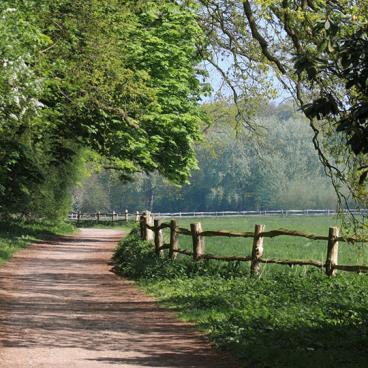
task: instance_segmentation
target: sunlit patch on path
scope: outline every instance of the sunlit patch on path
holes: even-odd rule
[[[35,244],[21,252],[6,265],[0,269],[0,368],[83,367],[156,367],[179,368],[234,367],[234,363],[229,363],[228,357],[216,354],[206,340],[189,325],[177,321],[172,313],[162,308],[128,281],[120,279],[110,271],[111,267],[108,263],[118,240],[124,235],[116,230],[84,229],[76,236],[65,237],[51,242]]]

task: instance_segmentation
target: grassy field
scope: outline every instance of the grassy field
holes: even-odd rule
[[[8,223],[0,222],[0,265],[10,259],[14,253],[15,253],[19,250],[24,248],[34,241],[46,239],[58,235],[74,232],[76,229],[73,225],[64,223],[51,223],[47,222],[31,223]]]
[[[157,259],[152,252],[152,244],[140,241],[133,233],[118,248],[115,258],[118,272],[123,276],[135,279],[145,291],[157,297],[165,306],[174,310],[181,319],[193,322],[221,349],[229,351],[239,359],[244,367],[261,368],[282,368],[286,367],[307,368],[316,366],[325,368],[336,367],[360,368],[368,366],[368,276],[339,272],[336,277],[329,278],[320,269],[308,267],[266,266],[260,278],[249,277],[249,263],[240,267],[237,263],[207,262],[194,262],[188,257],[181,257],[175,262],[165,259]],[[279,228],[299,229],[327,235],[329,226],[337,224],[334,219],[325,217],[255,218],[243,218],[201,219],[204,230],[236,230],[251,231],[256,223],[264,223],[268,230]],[[326,242],[312,242],[298,238],[281,237],[273,240],[265,239],[265,256],[269,256],[324,259],[326,251]],[[224,238],[207,238],[206,242],[207,252],[219,254],[249,254],[252,240]],[[367,263],[367,247],[341,244],[340,263]],[[181,236],[181,247],[191,248],[191,238]],[[180,225],[186,228],[193,219],[184,219]]]
[[[266,231],[281,228],[310,232],[326,236],[328,235],[328,230],[330,226],[339,226],[338,220],[333,217],[321,216],[306,217],[302,216],[288,217],[233,217],[193,219],[183,219],[178,222],[181,227],[190,228],[190,223],[197,222],[201,222],[204,230],[223,230],[246,231],[254,231],[255,224],[264,224],[266,227]],[[282,236],[271,239],[267,237],[264,241],[264,258],[274,258],[288,259],[292,258],[313,259],[325,262],[327,247],[327,242],[287,236]],[[217,237],[208,237],[205,239],[206,247],[206,252],[218,255],[251,255],[252,245],[252,239]],[[339,263],[344,264],[368,264],[368,245],[360,244],[349,244],[340,242],[339,253]],[[192,241],[190,236],[186,236],[180,235],[180,248],[192,249]],[[286,266],[272,265],[263,265],[265,272],[269,268],[282,267]],[[168,231],[166,230],[165,239],[169,239]]]

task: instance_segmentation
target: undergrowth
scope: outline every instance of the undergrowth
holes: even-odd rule
[[[194,262],[188,257],[179,257],[176,261],[155,257],[152,244],[139,240],[136,229],[120,244],[114,257],[117,271],[120,275],[134,279],[148,292],[156,296],[167,306],[175,310],[181,319],[193,322],[210,337],[220,349],[228,350],[238,357],[245,367],[265,368],[270,367],[368,367],[368,278],[362,275],[342,273],[333,278],[328,278],[319,270],[302,267],[289,268],[283,267],[275,268],[258,278],[251,278],[247,269],[236,263],[227,264],[219,262]]]
[[[125,220],[105,221],[97,222],[96,220],[92,219],[90,220],[83,220],[79,222],[76,220],[69,220],[69,222],[68,223],[79,228],[98,228],[105,229],[116,228],[125,230],[129,230],[137,223],[129,220],[128,224]]]
[[[73,232],[77,229],[73,225],[63,222],[50,222],[46,221],[34,222],[20,222],[0,222],[0,265],[11,258],[17,251],[24,248],[33,242],[50,238],[51,237]]]

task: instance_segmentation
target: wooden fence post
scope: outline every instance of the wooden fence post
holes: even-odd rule
[[[338,243],[339,229],[336,227],[330,227],[329,230],[327,254],[325,267],[325,271],[328,276],[334,276],[336,275],[336,271],[333,267],[338,264],[338,248],[339,244]]]
[[[112,222],[113,223],[114,222],[115,212],[113,211],[111,216]]]
[[[193,259],[195,260],[199,260],[204,253],[205,251],[205,247],[204,238],[200,235],[199,235],[202,231],[202,227],[201,223],[195,223],[190,225],[192,235],[193,245]]]
[[[178,249],[179,249],[179,234],[176,232],[177,224],[176,220],[171,220],[170,225],[170,242],[169,257],[173,260],[175,260],[177,256],[177,253],[174,251]]]
[[[150,211],[147,211],[147,224],[152,227],[154,226],[154,220],[152,215]],[[150,241],[154,241],[154,231],[148,228],[147,229],[147,240]]]
[[[255,225],[255,229],[254,236],[252,252],[251,270],[251,274],[253,275],[257,275],[260,273],[261,267],[260,262],[257,260],[262,257],[263,253],[263,237],[259,236],[263,231],[264,233],[265,225]]]
[[[99,210],[96,214],[96,220],[98,224],[100,221],[100,212]]]
[[[129,217],[129,213],[127,209],[125,211],[125,222],[128,222]]]
[[[82,212],[78,211],[77,216],[77,224],[79,224],[81,217],[81,213]]]
[[[163,255],[163,250],[160,249],[161,246],[163,246],[164,242],[162,229],[160,229],[161,221],[162,220],[156,219],[154,221],[154,238],[155,248],[155,252],[158,257],[162,255]]]
[[[146,240],[146,221],[145,216],[144,214],[140,216],[140,235],[142,240]]]
[[[141,221],[140,220],[140,214],[137,210],[135,218],[136,223],[137,222]]]
[[[146,226],[152,226],[154,225],[152,216],[150,211],[145,211],[143,214],[143,220],[144,218],[143,224],[144,222],[143,231],[143,240],[149,241],[153,241],[154,239],[154,232]]]

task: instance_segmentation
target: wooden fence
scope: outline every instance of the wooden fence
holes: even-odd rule
[[[368,239],[353,237],[343,237],[339,235],[339,230],[336,226],[330,228],[327,236],[310,233],[294,230],[281,229],[265,231],[265,225],[255,225],[255,232],[213,231],[204,231],[202,227],[201,223],[192,223],[189,230],[178,226],[177,222],[174,218],[169,222],[163,222],[159,219],[155,219],[148,211],[140,217],[140,235],[143,240],[154,242],[155,252],[158,257],[163,256],[164,250],[168,250],[168,256],[173,260],[180,254],[192,257],[194,261],[205,259],[210,260],[250,262],[250,270],[252,275],[256,275],[260,273],[262,263],[267,264],[316,266],[314,267],[325,268],[325,273],[329,276],[335,275],[337,270],[362,273],[368,271],[368,265],[338,265],[338,256],[339,242],[347,242],[351,243],[362,242],[368,242]],[[309,259],[286,259],[264,258],[264,239],[277,237],[278,236],[288,236],[301,237],[313,240],[321,240],[326,241],[326,258],[325,262]],[[221,256],[205,253],[205,237],[228,237],[253,238],[253,245],[251,255],[238,256]],[[191,236],[193,246],[191,251],[185,249],[181,249],[179,245],[179,236]],[[166,228],[170,229],[170,242],[165,244],[162,230]]]
[[[328,209],[305,209],[301,210],[265,210],[243,211],[224,211],[202,212],[177,212],[153,213],[154,218],[164,218],[173,217],[178,218],[217,217],[229,217],[252,216],[333,216],[337,214],[336,210]],[[98,222],[113,221],[134,221],[138,222],[142,213],[138,212],[130,212],[126,209],[125,212],[117,212],[113,211],[107,212],[103,212],[99,211],[94,213],[89,213],[73,212],[69,214],[68,219],[74,221],[94,221]],[[368,209],[351,209],[350,212],[355,215],[368,215]]]

